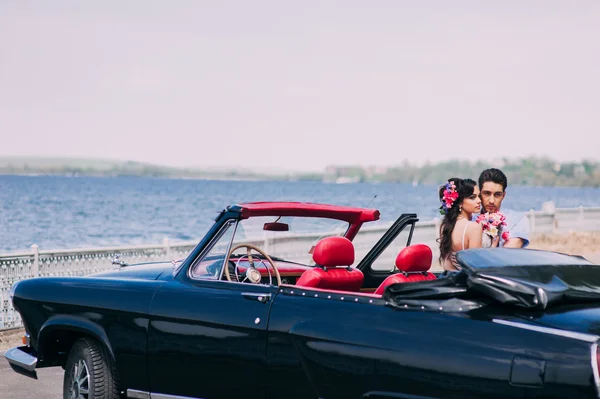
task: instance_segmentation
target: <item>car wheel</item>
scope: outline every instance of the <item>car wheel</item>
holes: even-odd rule
[[[115,399],[119,398],[119,391],[117,387],[117,380],[114,365],[104,348],[92,339],[84,338],[76,341],[70,352],[66,363],[63,386],[63,399],[91,399],[98,398]]]

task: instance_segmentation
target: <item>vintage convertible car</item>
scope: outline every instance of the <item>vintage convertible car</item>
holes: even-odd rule
[[[85,277],[50,277],[25,280],[15,284],[11,292],[13,304],[21,314],[27,334],[28,345],[11,349],[4,354],[16,371],[34,377],[38,367],[64,366],[64,398],[366,398],[600,398],[598,347],[600,328],[600,268],[580,257],[542,251],[515,249],[478,249],[459,252],[457,258],[463,270],[452,273],[431,272],[432,256],[430,246],[412,242],[416,214],[402,214],[383,234],[374,234],[379,216],[378,210],[320,204],[271,202],[230,205],[217,216],[214,225],[185,260],[173,264],[133,265]]]

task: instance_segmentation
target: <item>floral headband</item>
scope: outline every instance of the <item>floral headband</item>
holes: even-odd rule
[[[454,182],[448,181],[445,185],[445,189],[441,200],[442,204],[440,208],[439,213],[443,215],[447,214],[449,209],[452,208],[453,203],[458,199],[459,195],[456,189]]]

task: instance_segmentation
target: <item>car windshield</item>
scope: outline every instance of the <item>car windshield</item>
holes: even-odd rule
[[[231,247],[241,243],[252,244],[262,249],[275,260],[279,259],[309,265],[314,264],[312,257],[313,248],[320,239],[331,236],[343,236],[349,227],[348,222],[333,219],[309,217],[277,217],[270,216],[266,217],[253,217],[241,220],[237,226]],[[246,250],[242,248],[240,254],[245,254]]]

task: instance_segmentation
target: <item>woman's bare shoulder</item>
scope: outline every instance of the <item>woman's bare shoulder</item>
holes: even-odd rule
[[[482,233],[483,230],[481,225],[478,223],[471,221],[469,221],[468,224],[467,229],[475,233]]]

